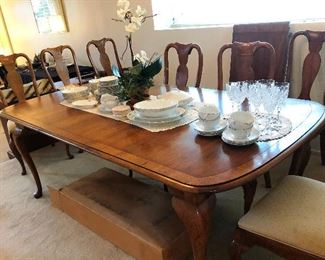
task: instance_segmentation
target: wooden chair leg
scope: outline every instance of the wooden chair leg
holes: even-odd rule
[[[271,180],[270,173],[269,171],[265,173],[264,173],[263,177],[264,175],[264,180],[266,188],[270,188],[272,187],[271,184]]]
[[[256,192],[257,185],[257,181],[256,179],[247,183],[242,186],[243,187],[244,195],[244,213],[247,213],[249,210],[253,202],[254,196]]]
[[[65,144],[66,152],[66,153],[68,157],[68,159],[73,159],[74,157],[70,152],[70,145],[69,144]]]
[[[322,131],[320,135],[320,145],[321,161],[322,165],[325,165],[325,129],[323,130]]]
[[[311,148],[310,143],[308,143],[302,146],[294,152],[292,159],[291,165],[289,170],[289,174],[292,175],[297,175],[302,176],[310,158],[311,152]]]
[[[231,260],[242,260],[241,255],[247,251],[251,246],[244,244],[244,238],[241,238],[241,231],[238,227],[235,233],[234,238],[231,243],[229,250],[229,255]]]
[[[129,169],[129,177],[131,177],[132,179],[133,175],[133,171]]]
[[[22,129],[18,127],[16,127],[16,128],[12,135],[15,145],[23,158],[29,167],[32,173],[35,182],[37,187],[37,191],[34,194],[34,198],[40,198],[42,195],[42,187],[38,172],[34,163],[25,145],[24,138],[24,129]]]

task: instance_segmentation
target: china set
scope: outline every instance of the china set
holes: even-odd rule
[[[259,137],[259,132],[254,126],[254,116],[249,112],[241,111],[232,113],[229,118],[228,121],[222,118],[221,117],[219,111],[215,105],[205,104],[198,109],[199,120],[194,123],[194,127],[198,134],[204,136],[212,136],[221,135],[222,140],[228,144],[240,146],[252,144],[252,143],[256,142]]]

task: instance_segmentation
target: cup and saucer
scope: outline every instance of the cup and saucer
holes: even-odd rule
[[[228,120],[228,126],[222,134],[222,140],[226,143],[231,145],[240,146],[244,146],[249,145],[255,143],[258,139],[260,134],[258,130],[253,127],[254,123],[254,116],[249,112],[240,111],[231,114]]]
[[[214,105],[205,104],[198,110],[199,119],[198,121],[194,123],[194,128],[197,132],[199,135],[206,136],[214,136],[218,135],[226,128],[227,124],[226,120],[224,120],[220,118],[220,114],[216,106]]]

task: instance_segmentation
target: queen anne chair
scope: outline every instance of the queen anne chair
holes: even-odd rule
[[[188,75],[189,71],[187,65],[189,56],[194,48],[198,53],[198,67],[196,79],[195,87],[200,87],[201,77],[202,77],[203,63],[203,55],[200,46],[192,43],[188,44],[182,44],[177,42],[175,43],[171,43],[166,46],[164,53],[164,85],[169,87],[169,62],[168,53],[171,48],[174,48],[177,52],[179,61],[179,65],[176,72],[176,85],[178,89],[183,90],[187,90]]]
[[[218,55],[218,89],[221,90],[223,89],[223,54],[227,49],[231,49],[231,75],[230,81],[238,81],[253,80],[257,80],[254,69],[253,65],[254,61],[254,55],[258,50],[262,48],[266,49],[269,53],[270,57],[268,61],[269,65],[269,70],[267,74],[267,79],[273,79],[275,70],[275,53],[274,49],[272,45],[266,42],[254,41],[256,42],[236,42],[224,45],[220,49]]]
[[[289,59],[288,66],[287,81],[289,81],[291,74],[293,62],[293,58],[294,44],[298,36],[305,36],[308,41],[309,52],[304,61],[302,71],[301,91],[298,98],[301,99],[311,100],[310,94],[312,86],[319,72],[321,63],[321,59],[320,52],[325,41],[325,31],[308,31],[301,31],[297,32],[292,36],[289,47]],[[310,143],[298,149],[294,154],[289,172],[289,174],[302,175],[310,157],[311,151]],[[320,141],[321,159],[322,165],[325,165],[325,129],[323,129],[320,134]],[[325,90],[323,96],[323,104],[325,104]],[[322,82],[321,86],[325,85]]]
[[[259,49],[265,49],[269,54],[269,59],[265,61],[268,65],[269,70],[267,72],[267,79],[273,79],[275,71],[276,58],[275,51],[272,45],[266,42],[254,41],[256,42],[235,42],[228,44],[222,46],[219,51],[217,60],[218,66],[218,89],[221,90],[223,89],[223,54],[227,49],[231,49],[231,70],[230,77],[229,81],[236,81],[255,80],[260,79],[256,77],[253,64],[254,64],[255,54]],[[255,180],[243,187],[246,194],[245,197],[248,196],[245,200],[245,212],[249,209],[250,205],[252,202],[256,187],[256,180]],[[264,174],[265,183],[267,187],[271,187],[271,183],[270,176],[269,172]]]
[[[86,48],[87,54],[90,62],[95,72],[96,77],[98,78],[101,76],[108,76],[113,75],[112,69],[111,66],[111,62],[107,53],[105,49],[106,43],[110,42],[112,45],[114,52],[115,57],[117,64],[119,70],[122,71],[122,67],[119,58],[117,50],[116,45],[113,39],[109,38],[102,38],[104,39],[97,40],[93,40],[88,42]],[[92,45],[97,48],[97,49],[99,53],[99,60],[101,65],[104,70],[104,75],[99,71],[97,66],[96,66],[91,53],[91,47]]]
[[[7,89],[0,91],[0,109],[10,105],[15,102],[21,103],[25,102],[26,98],[38,97],[40,97],[39,90],[31,62],[27,55],[22,53],[17,53],[7,56],[0,55],[0,61],[5,72],[5,79],[10,89]],[[22,168],[22,175],[26,175],[26,170],[23,159],[25,160],[32,172],[34,177],[38,179],[38,175],[33,174],[36,169],[33,162],[30,157],[29,152],[49,144],[54,144],[55,140],[47,136],[15,124],[14,122],[3,119],[1,121],[8,144],[13,154],[19,162]],[[20,58],[25,59],[32,79],[32,84],[23,85],[23,82],[20,75],[17,70],[16,66],[17,60]],[[15,95],[15,98],[11,97]]]
[[[253,246],[257,245],[268,249],[287,259],[325,259],[325,220],[324,222],[325,210],[324,204],[325,198],[325,183],[299,176],[286,176],[283,181],[253,206],[251,210],[239,220],[238,225],[230,250],[231,259],[241,259],[241,254]]]
[[[71,81],[67,65],[64,61],[63,52],[64,50],[68,50],[70,52],[75,70],[77,75],[77,80],[79,85],[82,85],[82,81],[81,76],[78,65],[77,66],[75,53],[71,46],[67,45],[61,45],[56,47],[43,49],[40,54],[41,63],[43,68],[45,71],[50,82],[54,89],[55,85],[54,82],[49,71],[49,67],[47,66],[46,59],[46,53],[50,54],[53,58],[55,63],[55,67],[56,71],[64,86],[70,85]],[[66,150],[67,154],[69,157],[69,159],[73,159],[74,157],[70,152],[69,144],[66,144]],[[79,149],[80,154],[83,151]]]

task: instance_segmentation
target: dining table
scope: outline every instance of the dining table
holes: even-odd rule
[[[238,146],[226,144],[219,136],[206,137],[197,134],[193,122],[167,131],[151,132],[137,126],[70,107],[60,104],[63,99],[62,95],[59,91],[4,108],[0,114],[3,125],[9,119],[17,124],[13,135],[14,139],[18,145],[24,159],[30,168],[36,183],[37,190],[34,195],[36,199],[42,196],[42,186],[37,168],[30,155],[24,148],[24,142],[20,140],[24,129],[32,129],[77,147],[106,160],[113,162],[166,185],[171,196],[171,204],[186,229],[191,242],[194,259],[206,259],[207,247],[213,212],[216,202],[215,193],[221,192],[243,186],[244,202],[244,208],[246,212],[252,203],[256,188],[256,179],[309,142],[325,127],[325,110],[323,105],[313,101],[288,98],[280,114],[290,119],[292,126],[291,132],[282,137],[274,140],[264,141],[258,141],[248,146]],[[226,91],[209,88],[200,88],[190,87],[186,90],[196,102],[214,103],[224,116],[234,111]],[[170,87],[160,86],[150,88],[150,93],[156,95],[169,91]]]

